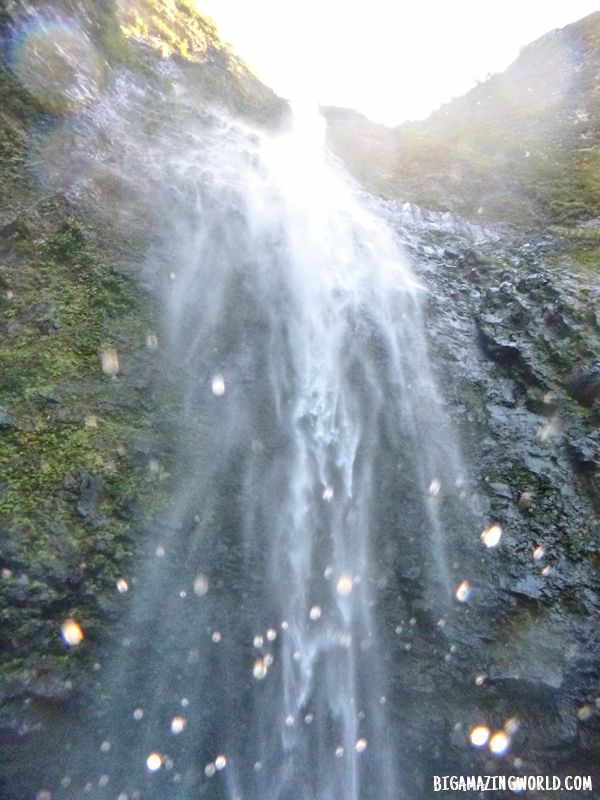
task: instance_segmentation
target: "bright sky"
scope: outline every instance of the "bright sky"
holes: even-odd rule
[[[408,119],[422,118],[450,98],[464,93],[487,74],[503,70],[517,56],[520,48],[553,28],[561,27],[600,8],[600,0],[393,0],[237,0],[198,0],[199,10],[215,19],[221,34],[264,82],[284,97],[310,99],[323,103],[355,108],[376,121],[392,125]]]

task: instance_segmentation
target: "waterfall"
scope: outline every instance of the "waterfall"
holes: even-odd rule
[[[395,800],[406,797],[388,698],[392,667],[388,641],[394,636],[386,610],[397,562],[422,564],[428,596],[437,614],[448,609],[452,592],[444,535],[444,494],[450,496],[461,476],[460,462],[428,362],[421,305],[423,292],[391,229],[380,218],[375,200],[359,190],[324,146],[324,123],[316,113],[298,117],[289,131],[265,134],[220,113],[203,116],[181,103],[174,121],[167,106],[157,110],[142,93],[124,82],[76,125],[68,158],[85,160],[90,149],[99,155],[71,190],[96,197],[100,164],[123,182],[121,220],[147,214],[152,221],[152,243],[147,252],[147,273],[163,287],[164,315],[160,344],[161,370],[174,417],[171,474],[173,501],[146,541],[147,559],[137,568],[124,634],[107,670],[92,731],[74,737],[69,749],[78,775],[57,797],[259,800]],[[399,541],[412,543],[409,551],[397,553]]]

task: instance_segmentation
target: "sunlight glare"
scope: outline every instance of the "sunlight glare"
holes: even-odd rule
[[[542,4],[525,4],[512,0],[482,4],[469,0],[456,0],[452,3],[420,3],[398,4],[383,0],[373,0],[367,5],[357,0],[309,0],[304,3],[282,3],[277,0],[256,0],[251,4],[240,0],[196,0],[200,11],[214,18],[222,35],[265,83],[285,98],[308,98],[323,104],[356,109],[378,122],[394,126],[407,119],[423,118],[443,103],[466,92],[489,73],[502,71],[517,57],[520,48],[556,27],[561,27],[597,10],[597,3],[592,0],[549,0]]]

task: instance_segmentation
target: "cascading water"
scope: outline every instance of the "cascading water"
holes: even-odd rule
[[[391,668],[385,607],[396,561],[424,564],[430,602],[437,612],[446,610],[452,589],[444,549],[440,486],[450,495],[461,471],[441,403],[430,374],[419,305],[420,290],[393,236],[324,148],[321,118],[300,118],[290,134],[260,134],[225,117],[200,118],[181,109],[177,131],[162,118],[147,137],[133,135],[135,120],[152,118],[144,97],[125,86],[90,115],[82,140],[111,150],[105,160],[130,190],[132,207],[152,208],[155,235],[147,264],[164,278],[167,299],[161,347],[163,372],[177,416],[171,479],[175,488],[170,510],[150,539],[147,562],[138,569],[122,647],[108,668],[92,732],[74,734],[67,750],[72,779],[55,794],[60,798],[90,797],[256,800],[395,800],[404,796],[398,752],[387,710]],[[396,553],[400,529],[412,552]]]

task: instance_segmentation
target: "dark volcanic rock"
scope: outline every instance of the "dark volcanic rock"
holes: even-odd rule
[[[456,650],[446,665],[435,664],[432,644],[421,659],[429,665],[434,689],[420,700],[423,746],[426,751],[427,731],[438,730],[445,742],[432,769],[435,774],[476,773],[486,769],[484,754],[470,751],[467,738],[469,724],[485,722],[501,727],[509,717],[519,720],[510,755],[522,758],[530,771],[566,773],[591,770],[585,753],[600,750],[600,732],[586,715],[592,699],[600,695],[600,677],[591,667],[594,657],[600,660],[600,641],[597,630],[600,550],[597,523],[600,502],[594,480],[599,456],[594,402],[595,368],[580,372],[581,360],[595,365],[600,348],[598,329],[586,313],[595,278],[553,266],[545,246],[531,246],[535,234],[525,237],[511,229],[470,229],[464,221],[389,203],[385,206],[429,290],[428,321],[431,348],[451,414],[462,433],[463,448],[476,486],[471,506],[481,515],[481,529],[493,519],[503,527],[502,541],[495,551],[485,551],[477,535],[468,543],[463,531],[455,531],[456,584],[468,575],[473,591],[467,615],[447,621],[444,630]],[[412,630],[412,652],[423,648],[428,635],[420,620]],[[468,267],[469,253],[475,246],[485,269]],[[452,684],[447,703],[440,700],[441,687]],[[463,666],[464,674],[452,666],[454,659]],[[578,393],[586,411],[573,398]],[[414,726],[414,717],[401,723]],[[420,680],[416,672],[406,680]],[[452,722],[444,730],[443,718]]]
[[[79,491],[79,498],[76,505],[77,513],[87,522],[93,525],[99,525],[102,519],[98,511],[98,506],[101,501],[103,493],[102,481],[99,477],[86,473],[82,473]]]
[[[600,365],[580,370],[568,378],[566,385],[569,392],[573,397],[587,406],[593,405],[594,401],[600,397]]]
[[[582,437],[571,442],[569,448],[577,468],[588,474],[595,474],[600,468],[600,443],[597,436],[595,437],[591,436]]]
[[[464,474],[439,477],[460,487],[461,508],[446,517],[449,581],[471,583],[470,601],[440,611],[430,594],[423,560],[414,540],[427,521],[382,515],[377,544],[387,555],[378,607],[389,646],[382,655],[393,678],[389,701],[409,798],[430,798],[430,774],[512,772],[517,757],[530,773],[598,774],[600,671],[600,562],[598,400],[600,391],[597,247],[593,226],[579,230],[523,229],[510,225],[479,226],[446,212],[434,213],[413,205],[372,200],[398,231],[427,290],[426,323],[445,406],[461,436],[465,458]],[[43,741],[55,738],[60,752],[72,691],[94,696],[91,667],[121,615],[114,582],[147,545],[142,528],[169,483],[169,416],[178,414],[163,397],[146,333],[159,327],[150,293],[162,291],[158,276],[144,273],[145,253],[153,247],[154,194],[136,195],[111,174],[105,184],[82,184],[71,201],[26,185],[24,163],[32,129],[57,126],[57,141],[84,122],[70,119],[63,127],[4,70],[0,87],[3,159],[0,164],[2,289],[0,335],[8,360],[1,376],[7,411],[0,411],[2,458],[0,561],[0,743],[10,742],[9,756],[0,768],[1,797],[29,800],[43,784],[23,788],[10,763],[26,762],[18,748],[27,745],[41,769],[62,779],[65,769],[46,757]],[[488,82],[457,102],[427,123],[403,127],[399,136],[353,112],[328,111],[334,138],[348,142],[358,130],[366,158],[353,170],[370,185],[386,189],[402,175],[410,196],[429,198],[440,208],[460,207],[477,219],[494,219],[495,208],[510,220],[538,219],[538,196],[545,220],[587,219],[598,205],[598,191],[569,200],[560,179],[539,180],[548,164],[572,186],[587,183],[559,161],[571,145],[581,166],[595,147],[595,118],[573,121],[580,99],[587,109],[595,90],[568,95],[542,149],[515,155],[515,131],[498,127],[494,105],[484,92],[519,99],[518,127],[528,138],[547,117],[543,109],[531,125],[527,76],[540,80],[556,111],[553,70],[532,68],[533,48],[507,78]],[[205,98],[252,119],[275,120],[285,107],[222,47],[209,23],[195,19],[188,3],[128,3],[125,12],[132,26],[147,30],[147,42],[118,57],[122,42],[115,19],[94,16],[113,5],[54,0],[56,6],[76,13],[109,63],[134,64],[133,79],[163,85],[175,63],[180,65],[186,114],[196,114],[198,126],[215,123]],[[166,133],[185,146],[175,121],[184,109],[159,89],[150,91],[145,134]],[[509,758],[498,759],[469,747],[470,726],[483,723],[498,731],[510,723],[515,727]],[[595,16],[566,72],[593,76],[598,49],[592,34],[600,18]],[[70,615],[86,620],[86,643],[80,652],[68,652],[59,635],[61,622]],[[410,455],[390,451],[394,504],[411,479]],[[111,118],[104,136],[78,143],[84,154],[111,165]],[[193,52],[197,62],[159,61],[153,49],[162,32],[177,52]],[[119,350],[119,378],[104,379],[98,355],[107,344]],[[453,144],[467,139],[486,148],[482,164],[468,164]],[[552,63],[556,43],[577,41],[578,29],[538,44],[542,64]],[[487,550],[479,535],[492,522],[503,527],[498,547]],[[576,272],[579,236],[595,260],[591,270]],[[431,150],[419,136],[439,126],[444,146]],[[224,536],[217,555],[224,564],[235,554]],[[67,148],[67,163],[76,173],[81,154]],[[95,204],[107,193],[110,225]],[[380,163],[391,164],[390,170],[373,179]],[[43,4],[10,2],[18,10]],[[163,22],[152,5],[168,11]],[[416,141],[415,159],[404,158]],[[202,37],[213,44],[201,54]],[[234,214],[227,224],[244,223]],[[594,178],[597,164],[584,173]]]

